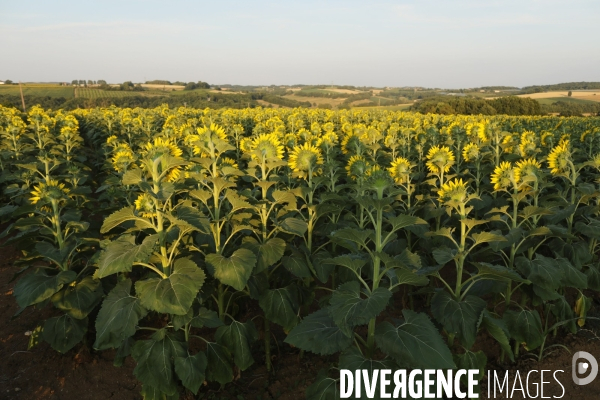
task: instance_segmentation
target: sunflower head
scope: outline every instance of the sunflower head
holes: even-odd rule
[[[249,143],[245,143],[246,149],[246,153],[249,154],[252,159],[259,162],[276,159],[279,160],[283,159],[284,148],[275,134],[261,134]]]
[[[429,151],[427,155],[427,160],[426,164],[430,172],[437,174],[443,171],[445,173],[449,171],[451,167],[454,163],[455,158],[451,150],[447,147],[433,146]]]
[[[469,195],[467,185],[462,179],[453,179],[442,185],[441,189],[438,190],[438,196],[440,203],[445,203],[449,205],[453,205],[464,204],[468,199]]]
[[[152,218],[156,215],[155,208],[155,204],[154,200],[151,196],[146,193],[141,193],[137,198],[134,203],[136,209],[142,217],[148,218]]]
[[[590,161],[590,165],[600,171],[600,153],[597,153]]]
[[[550,170],[553,175],[564,175],[569,171],[570,167],[571,157],[571,153],[569,149],[569,140],[561,140],[558,145],[553,148],[548,157],[548,162]]]
[[[512,164],[509,162],[501,162],[500,166],[496,167],[491,177],[491,181],[494,185],[494,190],[504,190],[512,186],[516,185],[515,173]]]
[[[519,152],[521,156],[522,157],[526,157],[531,156],[535,153],[537,149],[537,145],[534,141],[527,139],[523,139],[519,145]]]
[[[363,177],[370,167],[370,163],[362,156],[356,155],[350,158],[346,167],[347,174],[352,180],[356,180],[360,177]]]
[[[39,202],[54,201],[59,201],[68,199],[70,191],[64,186],[66,184],[60,183],[56,180],[51,179],[44,183],[43,182],[36,185],[31,193],[30,201],[33,205]]]
[[[478,145],[476,144],[471,142],[464,147],[462,153],[463,157],[466,162],[470,162],[478,160],[480,157],[480,149]]]
[[[408,159],[400,157],[394,160],[388,170],[391,176],[397,184],[405,184],[409,182],[410,178],[411,170],[412,166]]]
[[[514,171],[514,177],[516,183],[520,182],[537,181],[541,170],[541,164],[533,157],[528,159],[517,162]]]
[[[166,154],[175,157],[179,157],[183,154],[182,150],[173,143],[171,139],[164,138],[160,137],[156,137],[153,142],[150,142],[145,145],[142,151],[144,155],[154,160]]]
[[[383,198],[383,191],[393,185],[393,180],[388,171],[389,170],[381,169],[378,165],[374,165],[367,170],[365,175],[366,177],[365,184],[378,193],[378,198]]]
[[[127,168],[136,160],[133,153],[129,146],[125,145],[126,146],[121,146],[117,148],[112,158],[112,163],[113,167],[117,172],[121,173],[127,170]]]
[[[307,142],[301,146],[297,146],[290,154],[288,163],[293,172],[297,174],[301,178],[305,179],[308,178],[309,173],[316,174],[319,172],[319,166],[323,164],[323,158],[321,154],[321,150],[317,147]]]

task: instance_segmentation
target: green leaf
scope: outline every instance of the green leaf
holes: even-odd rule
[[[537,253],[535,260],[531,261],[523,257],[518,257],[515,261],[515,265],[520,272],[527,277],[529,281],[533,282],[533,288],[536,294],[546,300],[552,300],[558,297],[556,290],[561,286],[561,282],[564,276],[564,271],[554,259],[548,258]]]
[[[257,261],[257,258],[251,250],[240,248],[235,251],[229,259],[219,254],[208,254],[204,260],[214,268],[214,276],[222,283],[231,286],[237,290],[243,290],[248,280]]]
[[[337,380],[332,378],[328,377],[327,370],[323,369],[319,371],[319,372],[315,380],[306,390],[306,400],[338,400],[340,397],[340,393],[337,384]]]
[[[195,395],[197,395],[199,389],[205,379],[205,372],[208,362],[206,355],[202,351],[193,356],[189,355],[182,357],[175,357],[174,361],[175,371],[177,375],[182,382],[184,387],[191,391]]]
[[[146,237],[140,245],[135,245],[135,235],[125,235],[110,243],[101,253],[98,263],[98,268],[93,276],[99,279],[111,275],[118,272],[130,272],[134,262],[146,262],[150,256],[158,239],[158,235],[154,234]]]
[[[425,276],[421,275],[418,275],[415,271],[404,268],[397,268],[393,270],[397,279],[394,284],[402,285],[402,284],[414,286],[425,286],[429,283],[429,279]]]
[[[449,333],[455,334],[465,348],[471,348],[475,342],[477,330],[478,322],[482,313],[486,306],[486,302],[480,298],[468,295],[461,301],[456,301],[452,295],[445,291],[437,291],[432,298],[431,309],[432,313],[436,320],[442,324],[445,330]]]
[[[286,218],[281,222],[280,227],[284,232],[292,234],[298,236],[304,236],[304,235],[308,229],[307,223],[303,220],[296,218]]]
[[[490,313],[485,309],[483,313],[482,325],[488,332],[499,344],[508,356],[510,360],[514,362],[514,356],[510,342],[510,333],[504,321],[505,320],[493,318]]]
[[[193,307],[190,307],[188,311],[185,315],[173,315],[171,320],[175,331],[178,331],[182,328],[187,324],[190,323],[193,318],[194,311]]]
[[[476,246],[484,243],[495,242],[504,242],[508,240],[503,236],[496,234],[495,234],[488,232],[482,232],[480,233],[476,233],[471,235],[471,239],[472,238],[474,242],[472,246]]]
[[[146,316],[147,310],[141,306],[139,299],[130,295],[132,284],[131,280],[127,279],[118,283],[110,293],[108,294],[103,302],[95,323],[96,329],[96,340],[93,347],[97,350],[101,350],[119,347],[123,341],[132,336],[136,331],[136,326],[141,318]]]
[[[83,319],[91,312],[103,296],[103,289],[100,281],[88,276],[74,286],[69,286],[64,290],[62,290],[53,295],[51,299],[55,307],[66,313],[76,319]]]
[[[18,281],[15,287],[14,292],[17,302],[22,309],[30,305],[36,304],[48,299],[62,288],[64,284],[72,283],[76,278],[77,274],[73,271],[60,271],[57,275],[51,276],[46,275],[42,269],[36,269],[33,273],[27,274]]]
[[[372,230],[361,230],[350,228],[344,228],[331,233],[332,239],[341,244],[348,241],[352,243],[357,244],[364,247],[374,233]],[[346,245],[343,247],[347,247]]]
[[[465,353],[456,355],[455,358],[456,364],[458,369],[475,370],[479,370],[479,373],[475,377],[478,382],[482,380],[484,376],[485,372],[485,368],[487,363],[487,357],[483,351],[472,352],[467,350]],[[467,375],[463,375],[460,380],[466,387],[468,384],[468,380]],[[476,391],[478,394],[480,388],[478,383],[476,387]]]
[[[322,355],[327,355],[336,353],[349,347],[352,343],[353,339],[345,335],[335,323],[331,317],[328,309],[322,309],[305,317],[286,337],[285,342],[301,349]]]
[[[128,169],[123,175],[122,182],[125,185],[136,185],[142,181],[142,176],[143,170],[138,168]]]
[[[88,320],[87,318],[81,319],[75,319],[66,314],[58,317],[51,318],[45,321],[42,334],[43,339],[50,344],[53,349],[63,354],[71,349],[82,340],[87,330]]]
[[[595,291],[600,291],[600,270],[599,268],[593,265],[591,265],[585,270],[585,274],[587,278],[588,286],[591,289]]]
[[[438,331],[426,315],[422,313],[416,313],[410,310],[403,310],[405,321],[398,326],[394,326],[387,321],[381,323],[376,326],[375,338],[377,345],[383,352],[391,357],[400,365],[412,368],[431,369],[454,369],[455,365],[450,351],[440,336]]]
[[[209,381],[215,381],[223,385],[232,381],[233,379],[233,372],[231,364],[231,356],[227,348],[217,343],[209,342],[207,345],[206,352],[208,361],[208,365],[210,365],[206,372],[206,379]]]
[[[243,245],[253,251],[257,256],[256,274],[264,270],[273,265],[282,258],[286,248],[286,242],[280,238],[271,238],[266,243],[260,244],[252,236],[244,240]]]
[[[194,208],[187,206],[178,206],[176,214],[178,219],[184,221],[196,230],[206,234],[210,234],[210,223],[207,217],[202,214],[201,212]]]
[[[571,333],[575,334],[577,331],[575,320],[573,320],[574,316],[573,310],[569,304],[563,296],[562,296],[550,306],[552,313],[556,318],[557,322],[572,320],[570,322],[566,322],[566,326]]]
[[[404,215],[398,215],[400,216],[388,218],[389,223],[392,224],[392,232],[396,231],[400,229],[419,224],[427,224],[427,222],[420,218],[414,216]]]
[[[444,265],[453,260],[457,253],[457,251],[444,246],[435,249],[431,252],[436,262],[441,265]]]
[[[298,324],[298,318],[297,314],[299,306],[296,290],[290,286],[286,287],[267,291],[259,300],[259,304],[263,311],[267,319],[280,325],[283,327],[285,331],[289,331]]]
[[[184,343],[177,340],[170,335],[163,334],[165,332],[158,331],[151,340],[141,340],[136,342],[132,350],[132,356],[138,364],[133,371],[135,376],[144,384],[152,387],[168,395],[174,395],[177,391],[177,384],[174,378],[174,371],[173,358],[186,356],[186,352]]]
[[[104,221],[100,231],[102,233],[106,233],[112,229],[127,221],[134,220],[144,229],[154,229],[153,225],[147,220],[143,218],[139,217],[134,214],[134,206],[129,206],[131,207],[126,207],[109,215]]]
[[[295,249],[292,249],[292,255],[283,257],[282,261],[283,267],[295,276],[301,278],[310,278],[312,275],[309,267],[307,264],[304,254]]]
[[[539,347],[543,341],[543,333],[541,320],[537,310],[532,311],[526,310],[515,311],[513,310],[507,310],[504,314],[503,318],[512,337],[519,343],[525,344],[525,348],[528,350],[533,350]]]
[[[254,325],[251,320],[245,323],[234,321],[229,325],[219,327],[215,334],[215,338],[218,343],[228,349],[233,354],[234,362],[242,371],[246,369],[254,363],[251,351],[251,344],[258,339],[258,334]]]
[[[215,311],[209,310],[203,307],[199,311],[198,315],[195,316],[190,322],[193,327],[200,328],[204,327],[211,328],[218,328],[224,324]]]
[[[149,309],[162,313],[181,315],[186,315],[193,301],[204,282],[205,278],[205,274],[192,260],[185,258],[179,258],[174,263],[173,270],[167,279],[157,278],[152,278],[136,282],[135,288],[143,306]]]
[[[320,250],[311,256],[310,261],[315,274],[318,280],[325,284],[328,280],[335,268],[335,264],[331,261],[331,257],[330,253],[324,250]]]
[[[499,265],[491,264],[485,262],[473,263],[473,265],[478,269],[478,273],[477,277],[483,279],[520,282],[529,284],[531,283],[528,279],[523,279],[518,273],[503,266]]]
[[[370,294],[366,294],[364,298],[361,295],[359,282],[351,281],[341,285],[333,293],[330,303],[329,311],[331,316],[336,324],[346,336],[353,338],[353,329],[355,326],[368,324],[370,320],[374,318],[384,310],[392,294],[389,290],[383,287],[379,287]]]
[[[576,268],[566,259],[561,257],[557,257],[554,261],[564,272],[561,282],[563,286],[575,288],[580,289],[587,289],[588,285],[587,276]]]

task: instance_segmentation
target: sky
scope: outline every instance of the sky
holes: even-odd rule
[[[365,86],[416,86],[446,88],[464,88],[495,85],[522,86],[578,81],[600,81],[600,0],[405,0],[393,1],[365,0],[239,1],[222,0],[204,1],[102,0],[56,1],[0,0],[0,79],[28,82],[46,82],[105,79],[110,83],[159,79],[174,81],[204,81],[213,84],[269,85],[322,84]]]

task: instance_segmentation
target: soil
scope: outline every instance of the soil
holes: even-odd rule
[[[113,367],[114,351],[95,352],[90,345],[93,341],[91,337],[64,355],[59,354],[43,342],[28,351],[29,336],[25,334],[36,328],[38,322],[52,316],[52,310],[48,307],[41,309],[30,307],[17,317],[13,318],[18,309],[13,294],[14,282],[9,282],[18,269],[13,264],[19,255],[14,248],[0,244],[0,361],[0,399],[31,400],[102,400],[140,400],[141,386],[133,374],[135,363],[129,356],[122,367]],[[255,365],[241,374],[238,379],[222,388],[217,384],[210,384],[200,389],[198,398],[187,391],[181,395],[182,400],[203,399],[271,399],[292,400],[305,398],[304,392],[321,368],[327,368],[335,359],[305,354],[301,357],[298,350],[282,344],[285,334],[280,330],[273,328],[273,333],[279,345],[272,353],[274,370],[272,374],[267,373],[264,362],[257,353]],[[571,379],[572,354],[561,348],[554,348],[547,351],[557,350],[539,362],[527,357],[521,357],[517,364],[512,365],[499,362],[497,348],[492,339],[483,337],[477,350],[483,349],[488,357],[488,369],[497,371],[504,376],[504,371],[509,370],[511,389],[517,369],[525,386],[525,377],[530,370],[552,370],[545,374],[544,396],[558,398],[563,394],[563,390],[552,377],[554,370],[564,370],[556,376],[564,387],[563,400],[577,399],[590,400],[600,398],[600,376],[587,386],[576,386]],[[547,344],[561,343],[567,346],[571,352],[586,351],[600,360],[600,323],[590,323],[575,335],[560,335]],[[491,398],[503,399],[508,398],[519,399],[526,398],[517,390],[512,397],[493,396],[493,388]],[[487,399],[487,376],[483,381],[481,398]],[[530,384],[530,394],[535,397],[536,387]],[[539,373],[535,377],[535,382],[540,382]]]

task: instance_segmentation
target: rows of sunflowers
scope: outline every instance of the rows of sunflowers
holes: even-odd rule
[[[0,108],[1,237],[22,252],[14,294],[21,311],[29,307],[53,307],[55,316],[40,323],[31,336],[30,347],[42,340],[63,354],[90,337],[94,350],[116,349],[115,366],[132,356],[144,399],[176,399],[186,390],[197,394],[205,382],[229,383],[255,363],[264,363],[271,372],[273,348],[289,345],[306,352],[335,357],[330,370],[322,370],[307,391],[307,398],[335,398],[338,394],[336,369],[390,368],[479,369],[482,380],[487,359],[485,352],[474,350],[483,334],[494,339],[504,361],[528,354],[543,359],[556,332],[575,332],[586,324],[592,296],[600,290],[599,239],[600,118],[444,116],[373,110],[265,109],[225,110],[170,109],[166,106],[155,109],[107,109],[48,111],[35,107],[25,114],[11,108]]]

